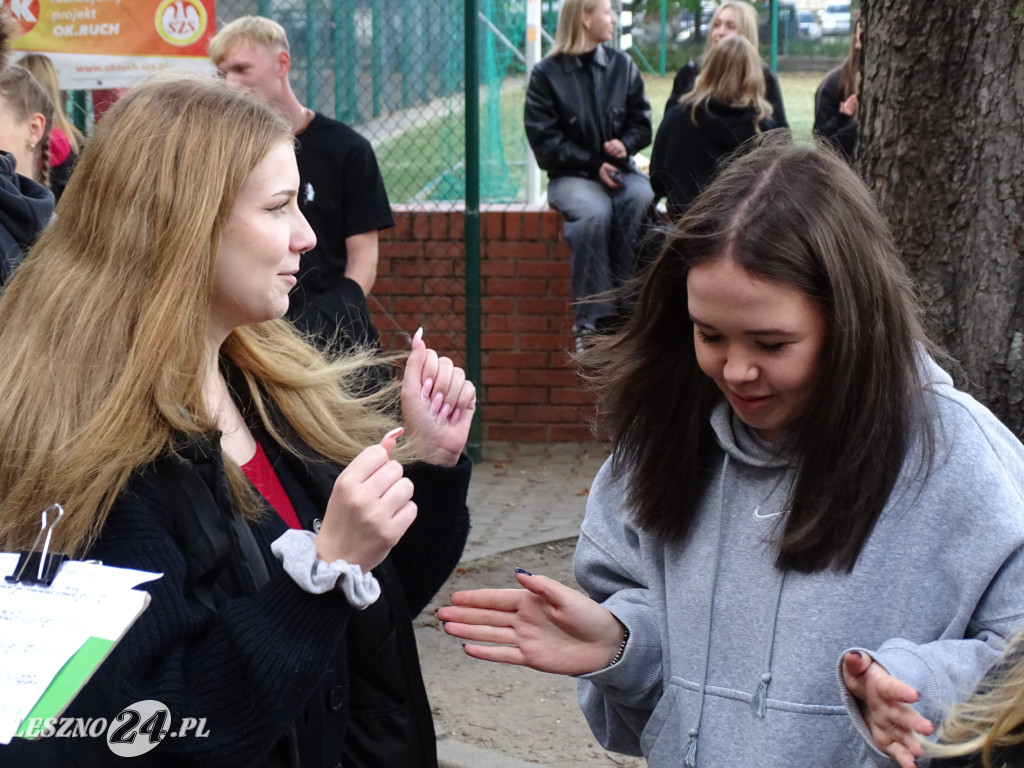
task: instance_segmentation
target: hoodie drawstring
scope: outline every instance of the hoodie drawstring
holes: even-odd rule
[[[700,685],[698,707],[696,721],[693,727],[689,729],[683,757],[683,764],[689,768],[695,768],[696,760],[697,742],[702,716],[709,662],[714,599],[720,569],[721,555],[724,537],[724,498],[726,477],[729,461],[729,455],[726,451],[723,460],[719,489],[719,506],[717,544],[715,554],[711,594],[705,624],[705,636],[703,673]]]
[[[771,668],[777,623],[785,574],[784,572],[779,576],[770,631],[768,648],[763,672],[756,690],[752,698],[751,705],[753,712],[760,718],[764,718],[766,713],[766,703],[768,686],[772,678]]]

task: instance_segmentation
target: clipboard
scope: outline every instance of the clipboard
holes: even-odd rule
[[[163,574],[105,566],[95,561],[77,561],[49,551],[53,529],[65,512],[58,503],[42,511],[40,530],[30,551],[18,553],[0,553],[0,574],[9,574],[0,579],[0,744],[7,744],[15,736],[33,738],[39,734],[32,724],[59,717],[150,602],[150,594],[133,588]]]

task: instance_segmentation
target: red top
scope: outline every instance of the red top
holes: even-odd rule
[[[245,475],[283,520],[293,529],[302,529],[301,525],[292,504],[279,479],[262,448],[261,444],[257,440],[255,456],[241,467]]]

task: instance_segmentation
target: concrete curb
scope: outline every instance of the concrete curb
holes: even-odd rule
[[[445,736],[437,741],[437,749],[439,764],[439,768],[545,768],[545,766],[533,761],[527,762],[495,752],[461,742]]]

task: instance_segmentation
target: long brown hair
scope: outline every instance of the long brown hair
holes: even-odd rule
[[[829,153],[793,146],[768,134],[751,153],[731,162],[675,225],[662,252],[642,277],[636,309],[620,334],[595,345],[584,358],[597,391],[599,433],[615,441],[615,471],[628,473],[629,498],[636,523],[664,541],[683,539],[688,534],[717,453],[708,418],[721,393],[698,366],[686,299],[688,271],[698,265],[729,257],[753,276],[796,288],[819,306],[827,319],[827,337],[821,360],[820,382],[806,412],[790,426],[778,449],[796,459],[796,478],[778,544],[777,566],[808,572],[834,568],[851,569],[889,497],[904,460],[912,412],[923,398],[915,364],[922,349],[929,349],[908,278],[890,234],[867,189],[842,160]]]
[[[31,251],[0,298],[0,343],[5,351],[0,362],[0,547],[21,549],[32,543],[41,509],[56,501],[68,511],[54,533],[54,549],[79,555],[88,549],[133,471],[172,450],[182,436],[215,436],[216,422],[203,403],[202,382],[214,269],[222,232],[242,183],[272,147],[294,141],[287,123],[265,102],[213,78],[179,75],[160,76],[131,90],[101,120],[66,188],[62,212]],[[234,329],[221,348],[221,360],[237,371],[265,427],[275,431],[268,412],[272,403],[307,444],[332,460],[344,464],[394,425],[396,386],[363,398],[347,396],[347,385],[366,371],[367,358],[351,357],[330,365],[282,319]],[[235,500],[244,514],[258,514],[239,468],[225,458]]]

